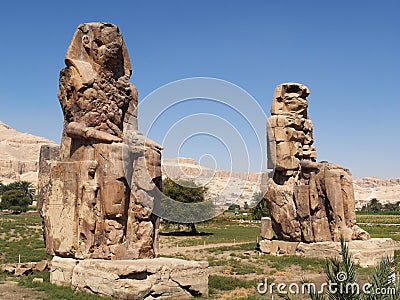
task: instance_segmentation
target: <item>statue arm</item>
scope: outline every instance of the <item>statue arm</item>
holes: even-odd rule
[[[118,137],[108,133],[94,129],[95,128],[88,127],[76,122],[72,122],[67,125],[66,130],[67,135],[73,138],[81,138],[87,140],[92,139],[108,143],[117,142],[122,142],[122,139]]]

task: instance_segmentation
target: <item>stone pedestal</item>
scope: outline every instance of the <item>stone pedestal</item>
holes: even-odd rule
[[[390,238],[372,238],[369,240],[363,241],[359,240],[355,240],[348,243],[350,252],[354,259],[354,261],[362,267],[372,267],[377,266],[381,259],[387,257],[394,257],[394,250],[400,250],[400,244]],[[296,250],[296,254],[303,257],[318,258],[325,259],[335,257],[341,257],[341,247],[340,242],[319,242],[310,244],[302,243],[299,244]]]
[[[290,242],[279,240],[262,240],[260,243],[260,248],[261,252],[277,256],[282,255],[294,255],[311,258],[327,259],[335,257],[341,257],[341,246],[340,242],[335,242],[331,241],[325,242],[308,243]],[[357,240],[349,242],[349,250],[353,257],[356,264],[358,264],[362,267],[372,267],[377,266],[381,259],[387,257],[394,257],[394,250],[400,250],[400,243],[397,242],[389,238],[373,238],[366,241]]]
[[[187,261],[179,259],[167,258],[142,259],[138,260],[111,260],[93,259],[79,260],[68,258],[63,258],[55,256],[52,261],[50,276],[51,283],[59,285],[68,286],[78,290],[83,290],[94,293],[124,299],[144,300],[157,299],[188,299],[194,296],[208,296],[208,263],[203,261]]]
[[[261,252],[268,254],[275,255],[273,256],[290,255],[296,255],[296,250],[299,244],[299,242],[293,242],[278,240],[261,240],[260,243],[260,248]]]

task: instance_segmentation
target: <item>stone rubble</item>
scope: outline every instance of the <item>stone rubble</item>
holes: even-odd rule
[[[0,270],[7,273],[17,276],[17,277],[31,273],[34,271],[42,272],[48,269],[49,269],[49,263],[47,260],[43,260],[39,262],[33,262],[15,263],[11,263],[1,264],[0,266]]]

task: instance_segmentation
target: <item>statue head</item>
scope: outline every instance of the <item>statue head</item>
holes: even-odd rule
[[[125,75],[128,79],[132,72],[128,53],[121,33],[119,29],[116,25],[109,23],[85,23],[78,26],[67,52],[65,60],[67,66],[75,66],[80,74],[89,72],[89,70],[84,70],[91,67],[95,73],[103,73],[117,79]]]

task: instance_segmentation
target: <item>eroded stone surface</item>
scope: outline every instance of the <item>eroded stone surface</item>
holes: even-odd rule
[[[64,115],[64,128],[60,150],[53,147],[42,147],[39,170],[39,205],[43,219],[46,249],[49,254],[62,257],[112,259],[127,259],[150,258],[157,256],[159,219],[152,213],[155,195],[161,186],[161,147],[138,132],[136,112],[137,102],[137,89],[129,80],[132,72],[129,57],[121,34],[117,26],[107,23],[89,23],[78,26],[67,52],[65,59],[67,67],[61,70],[58,96]]]
[[[19,276],[24,275],[30,273],[34,271],[42,272],[46,270],[48,267],[48,261],[46,260],[42,260],[44,261],[36,262],[12,263],[0,264],[0,269],[4,272],[12,274],[16,276]]]
[[[260,236],[264,239],[266,239],[271,240],[274,236],[274,235],[272,227],[272,223],[271,218],[267,217],[262,217],[261,220],[261,229]]]
[[[316,149],[313,145],[313,127],[307,111],[308,104],[307,97],[310,93],[309,89],[304,85],[296,83],[286,83],[278,86],[275,91],[271,108],[271,116],[268,120],[269,166],[275,168],[274,176],[268,182],[267,192],[264,197],[270,210],[273,228],[279,240],[304,242],[339,241],[342,235],[347,242],[353,239],[370,239],[369,234],[356,225],[355,204],[352,176],[348,169],[326,162],[316,162]]]
[[[352,241],[348,243],[349,251],[352,255],[356,264],[358,264],[362,267],[372,267],[378,265],[382,258],[390,257],[394,257],[394,251],[400,249],[399,243],[389,238],[372,238],[367,241]],[[341,247],[340,242],[334,242],[320,242],[311,244],[301,243],[297,246],[296,255],[304,257],[326,259],[335,257],[340,258],[341,256]]]
[[[57,284],[68,285],[76,289],[124,299],[187,299],[197,295],[208,295],[208,262],[188,261],[179,259],[163,258],[132,260],[119,260],[115,261],[92,259],[82,260],[54,257],[50,274],[50,279],[52,283]]]

